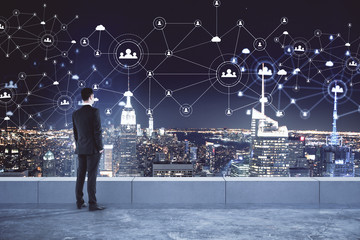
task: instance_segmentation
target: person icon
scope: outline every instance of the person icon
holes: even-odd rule
[[[171,54],[171,52],[169,51],[167,51],[167,56],[170,56]]]
[[[225,72],[222,72],[222,77],[221,75],[222,79],[224,77],[226,77],[225,74]]]
[[[131,54],[131,49],[126,49],[125,54],[126,52],[125,58],[132,58],[133,56]]]
[[[198,21],[196,21],[196,26],[200,26],[200,22]]]
[[[137,57],[136,54],[137,56],[136,52],[133,52],[133,58],[137,59]]]
[[[125,53],[121,52],[119,58],[121,58],[119,59],[124,58],[124,54]]]
[[[231,69],[227,69],[226,71],[226,75],[225,72],[222,72],[222,76],[220,77],[225,78],[235,78],[236,77],[236,73],[231,71]]]
[[[4,30],[5,29],[4,24],[3,26],[0,22],[0,30]]]
[[[184,108],[184,113],[188,113],[189,111],[187,107]]]
[[[219,6],[219,1],[215,1],[215,5],[214,3],[215,6]]]
[[[160,26],[162,26],[162,23],[159,19],[157,25]]]
[[[97,90],[98,89],[98,85],[95,84],[94,86],[94,90]]]
[[[95,55],[98,56],[100,55],[100,52],[98,51],[96,51]]]
[[[106,114],[109,115],[111,114],[111,110],[110,109],[106,109]]]
[[[87,42],[84,38],[82,42],[85,46],[87,43]]]
[[[262,47],[262,43],[260,41],[258,44],[258,47]]]

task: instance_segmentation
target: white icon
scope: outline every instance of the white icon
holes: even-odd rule
[[[4,93],[0,95],[0,99],[7,99],[11,98],[11,95],[6,92],[4,92]]]
[[[96,84],[94,84],[93,88],[94,90],[98,90],[98,85]]]
[[[283,34],[284,35],[289,35],[288,31],[284,31]]]
[[[277,111],[276,114],[277,117],[279,117],[283,116],[283,112],[281,111]]]
[[[296,46],[298,47],[295,47],[294,51],[303,52],[305,52],[305,48],[300,45]]]
[[[44,38],[44,43],[52,43],[52,41],[48,36],[45,40]]]
[[[157,25],[157,26],[161,27],[163,25],[162,21],[158,20]]]
[[[98,49],[95,53],[96,56],[100,56],[100,51]]]
[[[286,71],[283,69],[282,69],[278,71],[277,74],[278,75],[282,76],[287,75],[287,71]]]
[[[40,23],[41,25],[45,25],[46,24],[45,21],[41,21]]]
[[[225,72],[222,72],[221,78],[235,78],[237,77],[235,72],[232,72],[231,69],[227,69],[225,74]]]
[[[59,82],[58,81],[54,81],[53,84],[53,85],[57,86],[55,85],[59,85]]]
[[[148,115],[151,115],[152,113],[151,109],[148,109],[147,112]]]
[[[286,23],[287,22],[285,18],[283,18],[282,21],[284,23]]]
[[[9,121],[10,119],[7,115],[4,119],[5,121]]]
[[[258,75],[271,76],[272,76],[272,70],[270,69],[267,68],[269,67],[264,67],[263,69],[261,68],[259,69],[258,74]]]
[[[83,39],[82,44],[86,45],[87,43],[86,39]]]
[[[106,109],[105,114],[107,115],[111,115],[111,109]]]
[[[328,61],[324,64],[328,67],[330,67],[334,66],[334,63],[332,61]]]
[[[299,67],[298,69],[297,67],[295,70],[294,68],[293,74],[295,75],[299,73],[300,71]]]
[[[189,113],[189,110],[186,106],[184,109],[184,113]]]
[[[200,24],[199,20],[197,20],[195,25],[198,26],[200,26]]]
[[[241,91],[239,91],[238,94],[239,97],[242,97],[243,96],[243,92]]]
[[[76,44],[76,40],[72,40],[71,42],[72,44]]]
[[[4,24],[3,26],[0,22],[0,29],[3,30],[5,29]]]
[[[5,88],[17,88],[17,84],[15,82],[15,85],[13,81],[9,81],[9,83],[5,83]]]
[[[296,103],[295,99],[291,99],[291,104],[295,104]]]
[[[350,47],[352,45],[349,43],[345,43],[345,46]]]
[[[221,42],[221,41],[220,37],[216,36],[214,36],[211,40],[211,42],[215,42],[216,43]]]
[[[351,62],[350,61],[348,65],[354,67],[356,67],[358,64],[354,61]]]
[[[303,116],[305,117],[308,116],[308,112],[303,112]]]
[[[346,56],[350,56],[350,51],[347,50],[345,54]]]
[[[251,115],[251,109],[249,109],[246,111],[246,115]]]
[[[148,71],[148,77],[152,77],[153,75],[152,71]]]
[[[9,116],[13,116],[13,112],[9,111],[5,113],[7,114],[5,115]]]
[[[317,48],[315,51],[315,54],[319,54],[319,50]]]
[[[97,31],[104,31],[105,29],[106,28],[102,25],[98,25],[95,29]]]
[[[333,87],[331,91],[334,93],[343,93],[344,92],[343,87],[342,89],[339,85],[335,85],[337,86]]]
[[[220,5],[219,1],[215,1],[214,6],[218,7]]]
[[[280,83],[278,86],[278,89],[282,89],[283,87],[282,83],[281,85]]]
[[[120,52],[119,60],[120,59],[138,59],[136,52],[132,52],[132,50],[130,49],[126,49],[125,52],[126,53],[125,56],[123,52]]]
[[[172,95],[172,91],[171,90],[167,90],[166,92],[166,96],[169,97],[173,96]]]
[[[267,103],[268,102],[268,98],[267,97],[263,97],[261,98],[260,99],[260,103]]]
[[[250,50],[248,48],[244,48],[242,51],[243,54],[250,54]]]
[[[167,56],[171,56],[171,51],[169,49],[166,53]]]
[[[231,63],[236,64],[238,63],[236,62],[238,62],[236,57],[232,57],[234,58],[231,58]]]
[[[62,106],[70,105],[69,100],[68,102],[65,98],[60,104]]]

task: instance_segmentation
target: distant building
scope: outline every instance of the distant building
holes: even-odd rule
[[[193,164],[189,163],[169,163],[163,164],[153,163],[153,177],[193,177]]]
[[[289,176],[292,177],[310,177],[310,170],[308,162],[306,158],[305,157],[305,137],[303,136],[289,136],[288,140],[289,146],[289,153],[288,157],[289,167]]]
[[[273,120],[257,110],[253,109],[252,112],[252,120],[251,124],[252,142],[251,147],[252,155],[250,161],[250,176],[257,177],[285,177],[289,176],[289,163],[287,158],[289,153],[288,148],[288,130],[286,126],[279,127],[278,122]]]
[[[195,147],[190,147],[190,161],[192,162],[196,162],[197,158],[197,149],[199,148]]]
[[[137,134],[136,117],[135,111],[131,104],[131,100],[130,98],[134,95],[130,91],[126,91],[124,95],[127,99],[125,107],[122,111],[121,118],[120,146],[120,158],[114,161],[114,166],[113,170],[116,176],[140,176],[139,165],[139,161],[137,160],[136,149],[136,138]]]
[[[49,151],[44,155],[43,160],[43,177],[54,177],[56,176],[56,172],[55,159],[54,154],[50,151]]]

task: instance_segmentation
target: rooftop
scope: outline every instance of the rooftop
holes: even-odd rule
[[[360,178],[355,178],[174,178],[143,178],[139,177],[113,178],[98,178],[97,193],[99,204],[107,206],[104,211],[90,212],[86,209],[76,210],[74,196],[75,178],[13,178],[5,177],[0,179],[0,239],[69,239],[172,239],[176,240],[193,239],[214,239],[218,240],[241,239],[284,239],[288,240],[307,239],[337,239],[360,239]]]

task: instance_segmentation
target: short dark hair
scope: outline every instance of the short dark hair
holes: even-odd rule
[[[90,88],[83,88],[81,91],[81,96],[83,101],[87,101],[90,97],[92,93],[93,95],[93,90]]]

